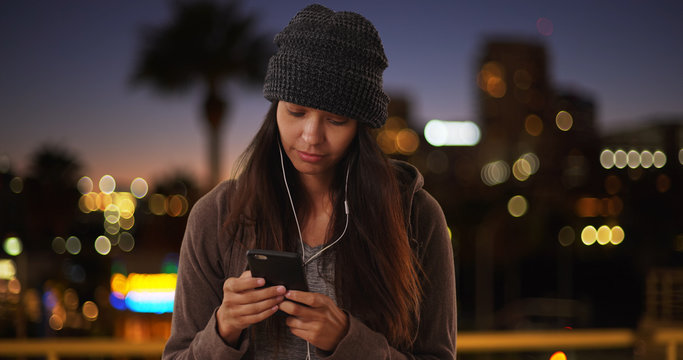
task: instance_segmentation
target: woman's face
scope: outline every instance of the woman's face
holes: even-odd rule
[[[333,176],[335,166],[343,157],[357,130],[357,121],[324,111],[287,102],[279,101],[277,109],[277,122],[283,147],[294,167],[303,175],[312,175],[329,177]]]

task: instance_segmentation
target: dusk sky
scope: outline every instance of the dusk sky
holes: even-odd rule
[[[153,181],[180,170],[192,173],[202,183],[207,180],[206,137],[199,110],[201,95],[199,89],[176,96],[163,96],[144,86],[132,87],[129,81],[142,46],[141,29],[146,25],[160,25],[170,20],[170,4],[164,0],[122,1],[67,0],[63,1],[0,0],[0,162],[9,159],[13,172],[25,177],[30,156],[43,144],[59,144],[75,155],[83,166],[83,174],[96,179],[111,173],[124,189],[135,176]],[[655,117],[673,115],[683,119],[683,1],[605,0],[551,1],[395,1],[351,0],[318,2],[335,10],[357,11],[374,23],[382,38],[390,65],[383,75],[387,92],[409,96],[419,126],[434,118],[449,120],[476,120],[476,63],[485,42],[490,36],[528,39],[546,44],[551,82],[555,88],[576,90],[592,98],[596,105],[598,126],[602,132],[641,125]],[[232,104],[228,126],[224,128],[223,177],[227,177],[234,158],[241,153],[263,119],[268,106],[259,88],[247,88],[232,83],[226,90]],[[243,10],[259,14],[261,32],[273,35],[310,1],[245,0]],[[552,33],[543,36],[537,27],[540,17],[552,22]]]

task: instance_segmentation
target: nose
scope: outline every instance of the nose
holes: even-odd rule
[[[325,135],[324,134],[324,128],[322,118],[316,114],[305,119],[303,128],[302,133],[302,138],[307,144],[312,145],[316,145],[324,142]]]

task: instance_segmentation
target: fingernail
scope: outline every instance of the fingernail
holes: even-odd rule
[[[257,280],[257,284],[261,286],[264,285],[265,285],[265,279],[260,278]]]
[[[290,296],[291,298],[291,291],[288,291],[285,295],[285,297],[289,298]]]
[[[278,306],[276,305],[272,307],[271,310],[273,311],[277,311],[278,310]]]
[[[284,286],[278,286],[277,291],[277,292],[282,294],[285,293],[286,290]]]

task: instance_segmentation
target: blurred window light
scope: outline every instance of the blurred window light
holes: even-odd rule
[[[19,177],[15,177],[10,180],[9,185],[10,190],[14,193],[17,194],[21,193],[23,190],[23,180]]]
[[[612,150],[606,149],[601,152],[600,157],[600,162],[603,168],[608,169],[612,168],[615,164],[615,154],[611,151]]]
[[[481,173],[481,178],[484,183],[489,186],[497,185],[503,183],[508,180],[510,173],[510,167],[505,161],[499,160],[489,163],[485,164],[482,168]]]
[[[625,237],[625,233],[623,229],[619,226],[615,226],[611,228],[611,238],[610,240],[613,245],[618,245],[622,243]]]
[[[65,247],[68,252],[73,255],[76,255],[80,253],[82,247],[80,239],[75,236],[70,236],[66,241]]]
[[[641,152],[640,157],[640,162],[642,167],[645,168],[649,168],[653,165],[654,161],[654,157],[652,153],[647,150],[645,150]]]
[[[664,152],[658,150],[654,152],[653,159],[653,165],[657,168],[661,168],[665,166],[667,160]]]
[[[538,116],[534,114],[531,114],[526,117],[525,122],[525,129],[527,133],[533,136],[541,136],[543,129],[543,124],[542,119]]]
[[[622,169],[626,167],[627,165],[627,153],[623,150],[620,149],[614,152],[614,164],[617,168]]]
[[[87,194],[93,191],[93,186],[94,186],[93,182],[91,178],[87,176],[83,176],[78,180],[77,184],[77,188],[79,192],[83,195]]]
[[[561,245],[565,247],[570,246],[575,240],[576,235],[574,229],[570,226],[564,226],[564,227],[560,229],[558,236],[558,240]]]
[[[601,225],[597,230],[597,240],[598,244],[603,245],[610,243],[612,234],[611,230],[608,226],[604,225]]]
[[[516,195],[509,199],[507,206],[508,210],[511,216],[516,217],[521,217],[526,213],[528,209],[528,205],[527,201],[522,195]]]
[[[139,199],[144,198],[147,194],[149,189],[148,184],[145,179],[144,179],[140,177],[136,177],[131,183],[131,187],[130,185],[131,192],[135,197]]]
[[[95,250],[101,255],[107,255],[110,253],[111,249],[111,243],[108,237],[102,235],[97,237],[94,244]]]
[[[60,254],[64,254],[66,251],[66,241],[61,237],[55,237],[52,242],[52,248],[55,253]]]
[[[430,121],[425,125],[424,132],[425,140],[431,145],[436,147],[445,146],[474,146],[480,141],[481,133],[479,128],[474,122],[468,121],[444,121],[435,119]]]
[[[597,231],[594,227],[589,225],[589,226],[584,227],[584,228],[581,233],[581,239],[584,244],[588,246],[593,245],[597,240]]]
[[[17,295],[21,293],[21,284],[20,280],[15,277],[10,279],[7,285],[8,285],[8,290],[10,294],[14,294]]]
[[[106,175],[102,176],[99,182],[99,190],[104,193],[106,194],[110,194],[115,191],[116,186],[116,182],[114,178],[110,175]]]
[[[638,152],[634,150],[630,150],[627,154],[627,164],[630,168],[634,169],[640,166],[641,162],[641,156]]]
[[[4,250],[8,255],[13,256],[17,256],[21,254],[23,250],[23,244],[21,240],[17,237],[11,236],[13,237],[8,237],[4,240],[3,247]]]
[[[0,259],[0,279],[6,280],[10,280],[16,276],[16,265],[14,261],[10,259]]]
[[[571,114],[569,112],[562,110],[557,113],[556,118],[556,124],[558,128],[559,129],[563,131],[569,131],[573,125],[573,118]]]

